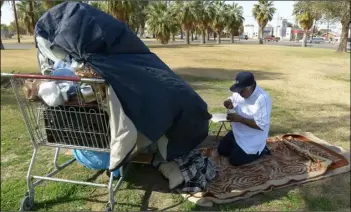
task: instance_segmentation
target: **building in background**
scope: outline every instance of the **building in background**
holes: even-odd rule
[[[268,24],[264,29],[263,32],[264,30],[263,36],[264,38],[268,36],[274,35],[274,27],[272,25]]]
[[[255,26],[252,24],[248,24],[244,26],[244,32],[243,34],[248,36],[248,38],[257,38],[258,36],[258,31],[257,28],[258,30],[257,26],[255,29]]]
[[[278,26],[276,28],[276,37],[280,37],[280,40],[286,40],[290,41],[292,38],[292,31],[291,24],[288,23],[287,19],[282,19],[278,22]]]

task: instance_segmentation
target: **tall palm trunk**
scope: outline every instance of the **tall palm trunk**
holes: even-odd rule
[[[205,44],[206,43],[205,38],[206,38],[206,34],[205,30],[201,30],[201,44]],[[208,34],[207,33],[207,35],[208,35]]]
[[[221,35],[220,37],[221,33],[222,32],[218,31],[216,32],[218,36],[217,43],[218,44],[222,43],[221,42]]]
[[[20,36],[19,29],[18,20],[16,7],[15,2],[15,0],[12,0],[13,10],[14,10],[15,22],[16,26],[17,38],[19,44],[20,42]]]
[[[260,27],[259,30],[259,44],[263,44],[264,34],[264,27]]]
[[[186,31],[185,29],[185,35],[186,39],[184,40],[186,40],[186,44],[190,44],[190,32],[188,31],[191,31],[187,29]]]
[[[210,39],[210,30],[208,29],[206,29],[207,39],[208,42]]]
[[[234,34],[232,33],[230,34],[231,42],[232,43],[234,43]]]
[[[31,17],[32,26],[33,30],[33,36],[35,33],[35,26],[34,11],[33,4],[33,0],[30,0],[29,2],[28,0],[29,6],[30,13],[29,13]],[[34,35],[34,38],[35,48],[37,48],[37,43]]]
[[[302,41],[302,47],[306,47],[307,45],[307,30],[304,30],[304,33]]]
[[[141,24],[140,31],[140,38],[143,38],[144,37],[145,29],[145,22]]]
[[[343,24],[342,22],[342,29],[341,38],[339,46],[337,50],[337,52],[346,52],[347,50],[347,42],[349,34],[349,26],[350,22],[346,22],[346,20]]]

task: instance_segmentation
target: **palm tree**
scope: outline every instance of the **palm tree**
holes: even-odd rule
[[[236,35],[240,35],[241,30],[240,30],[242,25],[243,25],[244,20],[245,20],[243,16],[243,7],[238,5],[237,3],[232,3],[234,4],[229,6],[227,11],[228,13],[228,19],[226,27],[231,36],[231,43],[234,43],[234,36]]]
[[[43,6],[45,10],[46,11],[55,6],[56,5],[60,4],[61,3],[65,1],[63,0],[44,0],[43,2]]]
[[[169,42],[171,33],[172,33],[172,28],[174,24],[177,24],[173,21],[175,18],[172,14],[169,7],[168,7],[166,2],[151,2],[145,9],[145,11],[147,15],[147,21],[148,29],[154,34],[155,34],[157,40],[161,42],[162,44],[166,44]]]
[[[103,10],[102,2],[98,1],[90,1],[89,4],[93,7],[97,9]]]
[[[320,18],[320,12],[314,6],[311,2],[299,1],[294,4],[293,9],[293,15],[295,15],[296,19],[300,26],[304,30],[304,34],[303,38],[302,47],[306,47],[307,45],[307,35],[308,31],[313,25],[314,20],[316,20]]]
[[[111,0],[107,2],[107,7],[109,15],[110,14],[114,17],[124,22],[125,22],[132,30],[135,24],[132,20],[136,10],[137,4],[138,3],[134,1],[130,1],[124,0],[126,1],[119,1]]]
[[[224,29],[226,24],[228,20],[227,13],[227,5],[226,5],[224,0],[217,0],[213,5],[214,12],[215,14],[212,20],[212,26],[213,30],[217,33],[218,38],[217,43],[220,44],[221,42],[221,34]]]
[[[259,4],[255,4],[252,11],[253,15],[257,22],[259,26],[259,44],[263,44],[263,39],[264,29],[268,22],[271,21],[276,10],[277,9],[273,7],[273,3],[272,1],[264,0],[259,0],[258,3]]]
[[[12,2],[12,4],[14,13],[14,17],[16,26],[17,38],[19,44],[20,42],[20,37],[19,28],[18,19],[16,5],[14,0]]]
[[[196,8],[194,2],[182,2],[178,1],[174,3],[172,8],[173,12],[171,13],[176,14],[177,14],[177,19],[181,25],[181,27],[185,33],[186,40],[186,44],[190,44],[190,29],[191,31],[194,26],[196,13]]]
[[[139,18],[140,22],[139,24],[140,26],[140,37],[144,37],[145,27],[146,22],[146,18],[147,14],[146,15],[145,9],[149,3],[149,1],[142,1],[137,4],[140,5],[141,12],[139,14],[140,20]]]
[[[215,12],[211,2],[207,0],[208,1],[201,1],[199,0],[195,2],[195,7],[198,8],[195,15],[195,23],[201,32],[201,43],[204,44],[206,43],[206,38],[205,40],[206,34],[207,31],[208,33],[208,28],[210,27],[211,21],[215,14]]]

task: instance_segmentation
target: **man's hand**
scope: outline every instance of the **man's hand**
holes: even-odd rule
[[[226,99],[228,100],[224,101],[224,103],[223,103],[225,108],[229,109],[233,109],[233,105],[231,100],[230,99]]]
[[[256,123],[253,119],[247,119],[241,116],[236,113],[230,113],[228,114],[227,115],[227,120],[231,122],[238,122],[254,129],[261,130],[262,130]]]
[[[227,120],[233,122],[240,122],[242,119],[242,117],[236,113],[231,113],[227,114]]]

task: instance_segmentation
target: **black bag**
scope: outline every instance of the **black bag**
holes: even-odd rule
[[[110,136],[109,117],[107,113],[97,107],[61,106],[49,107],[43,110],[45,127],[47,136],[47,141],[50,143],[81,146],[97,148],[109,148]]]

